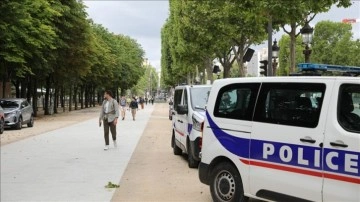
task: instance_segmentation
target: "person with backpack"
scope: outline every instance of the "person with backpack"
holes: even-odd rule
[[[119,109],[117,101],[112,97],[112,93],[110,90],[106,90],[104,94],[104,101],[103,101],[100,113],[99,120],[99,126],[101,127],[103,121],[104,128],[104,132],[105,146],[104,150],[108,150],[109,148],[109,128],[110,130],[112,135],[113,143],[115,148],[117,147],[116,138],[116,126],[119,115]]]
[[[139,99],[139,103],[141,107],[141,109],[144,109],[144,102],[145,102],[143,98],[141,96]]]
[[[121,111],[122,120],[126,119],[125,118],[126,108],[127,102],[125,96],[122,96],[122,97],[119,102]]]
[[[130,103],[129,107],[130,107],[133,119],[133,121],[135,121],[136,113],[136,112],[138,109],[138,105],[137,101],[135,97],[133,97],[133,99]]]

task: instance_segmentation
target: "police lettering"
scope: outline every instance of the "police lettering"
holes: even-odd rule
[[[321,168],[321,150],[319,149],[312,148],[306,153],[305,151],[308,147],[297,147],[286,145],[276,146],[270,143],[263,143],[263,153],[262,158],[265,160],[282,163],[289,163],[295,166],[304,166],[308,167]],[[344,151],[341,155],[338,151],[331,151],[324,154],[324,165],[328,170],[337,171],[343,171],[349,173],[359,173],[359,155],[348,153],[344,153]],[[306,157],[305,152],[307,155]]]

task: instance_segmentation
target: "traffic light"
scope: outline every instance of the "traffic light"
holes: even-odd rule
[[[260,70],[264,70],[265,71],[261,71],[260,74],[266,76],[268,75],[267,72],[268,61],[266,60],[261,60],[260,63],[261,63],[260,68]]]

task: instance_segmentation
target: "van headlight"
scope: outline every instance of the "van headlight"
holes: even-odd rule
[[[196,131],[202,132],[203,128],[204,121],[203,123],[203,120],[202,122],[198,121],[194,116],[192,117],[193,123],[193,129],[198,130]]]

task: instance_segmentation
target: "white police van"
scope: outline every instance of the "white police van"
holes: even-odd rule
[[[188,164],[190,168],[197,168],[200,160],[199,156],[201,141],[201,133],[203,128],[203,124],[205,117],[205,106],[207,103],[208,97],[211,87],[210,85],[184,85],[182,86],[177,86],[174,93],[172,123],[172,133],[171,146],[173,147],[173,151],[175,155],[181,155],[184,151],[188,156]]]
[[[272,201],[360,201],[360,77],[326,77],[300,76],[298,77],[275,77],[241,78],[216,80],[212,86],[207,107],[202,143],[201,160],[199,167],[199,177],[201,182],[209,185],[213,201],[245,201],[250,198]],[[321,65],[310,64],[302,64],[304,68],[325,68]],[[360,68],[354,68],[352,72],[360,72]]]

